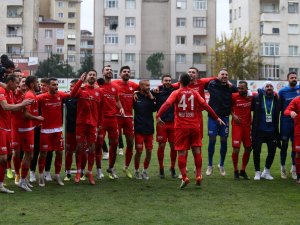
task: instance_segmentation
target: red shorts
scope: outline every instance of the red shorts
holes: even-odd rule
[[[0,129],[0,155],[6,155],[11,153],[11,131],[7,131],[2,129]]]
[[[61,151],[64,149],[63,146],[63,139],[62,132],[56,132],[54,133],[41,133],[40,136],[40,151]]]
[[[294,146],[293,151],[298,152],[300,152],[300,134],[298,134],[294,133]]]
[[[117,139],[118,141],[119,134],[118,129],[118,125],[116,117],[104,117],[102,125],[100,132],[100,138],[103,138],[104,140],[106,132],[108,133],[108,138],[111,139]]]
[[[14,130],[12,130],[11,135],[11,144],[12,150],[18,150],[22,149],[20,147],[21,145],[20,140],[20,136],[18,131]]]
[[[96,143],[96,135],[97,135],[96,131],[96,127],[88,125],[77,125],[76,128],[76,143],[82,143],[86,142],[89,143]]]
[[[232,125],[232,147],[235,148],[240,148],[242,141],[243,143],[244,148],[250,148],[251,146],[251,127],[249,126],[240,126]]]
[[[168,141],[172,143],[174,142],[174,137],[175,139],[174,132],[174,122],[164,122],[166,123],[162,126],[158,125],[156,127],[156,142],[166,143]]]
[[[119,132],[120,134],[122,129],[123,129],[123,134],[126,136],[133,136],[134,134],[133,118],[131,117],[123,117],[117,116],[117,120]]]
[[[188,150],[192,147],[201,147],[202,145],[202,143],[201,132],[199,128],[175,128],[175,150]]]
[[[66,135],[66,151],[75,151],[76,145],[76,133],[71,133],[67,132]]]
[[[34,130],[29,130],[31,131],[19,132],[18,133],[20,146],[24,152],[32,152],[34,149]]]
[[[143,150],[143,145],[145,144],[146,151],[147,150],[152,150],[153,146],[153,134],[148,135],[138,134],[136,132],[135,137],[135,148],[137,152],[142,152]]]

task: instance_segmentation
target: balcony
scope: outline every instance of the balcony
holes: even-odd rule
[[[260,9],[261,13],[265,13],[278,14],[280,13],[279,6],[280,4],[280,0],[261,0],[260,3]]]
[[[280,22],[281,20],[280,14],[278,13],[261,13],[260,20],[262,22]]]
[[[196,51],[200,53],[207,53],[207,46],[205,45],[193,45],[194,52],[195,51]]]

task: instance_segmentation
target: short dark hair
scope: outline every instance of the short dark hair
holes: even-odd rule
[[[10,74],[12,75],[7,76],[5,80],[6,85],[9,81],[15,82],[18,78],[15,74]]]
[[[185,87],[189,85],[191,79],[189,75],[186,73],[184,73],[180,75],[180,83]]]
[[[111,67],[111,65],[106,65],[102,68],[102,72],[103,72],[105,67]]]
[[[37,77],[35,76],[28,76],[25,81],[26,86],[30,87],[30,84],[35,82],[37,79]]]
[[[169,77],[172,78],[170,74],[164,74],[161,78],[162,82],[163,81],[165,77]]]
[[[239,81],[239,84],[245,84],[248,88],[248,84],[247,81],[243,80]]]
[[[41,78],[40,83],[47,83],[48,78]]]
[[[48,84],[46,85],[50,85],[51,81],[57,81],[59,79],[52,77],[50,78],[48,78],[46,83]]]
[[[294,71],[292,71],[287,74],[287,79],[289,79],[289,76],[293,74],[297,76],[297,73]]]
[[[90,69],[87,71],[87,75],[89,72],[95,72],[97,76],[97,71],[94,69]]]
[[[194,67],[190,67],[189,69],[193,69],[196,70],[197,74],[199,74],[199,72],[198,68]]]
[[[16,69],[15,67],[14,72],[22,72],[21,69],[17,68]]]
[[[79,79],[76,78],[76,79],[71,80],[70,83],[73,83],[71,84],[76,83],[77,83]]]
[[[120,73],[125,69],[129,69],[130,71],[130,67],[126,65],[124,67],[123,65],[120,69]]]

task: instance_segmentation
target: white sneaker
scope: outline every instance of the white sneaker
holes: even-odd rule
[[[261,172],[260,171],[256,171],[255,174],[254,180],[260,180],[261,178]]]
[[[141,180],[142,178],[142,177],[139,171],[137,169],[134,174],[134,176],[136,179]]]
[[[218,167],[221,175],[223,176],[227,175],[226,174],[224,166],[220,166],[218,163]]]
[[[102,160],[103,159],[104,160],[108,160],[109,158],[109,153],[107,152],[103,152]]]
[[[109,178],[113,180],[113,179],[117,179],[120,177],[118,177],[114,168],[108,168],[107,171],[109,174]]]
[[[25,180],[26,184],[29,188],[33,188],[33,187],[32,183],[31,185],[27,178]]]
[[[33,191],[27,186],[26,181],[25,179],[21,179],[18,186],[24,190],[28,192],[29,192]]]
[[[56,174],[54,177],[55,182],[56,181],[58,185],[63,186],[64,186],[64,183],[63,183],[61,178],[60,175]]]
[[[46,170],[44,177],[47,182],[53,181],[52,180],[52,178],[50,172],[47,172]]]
[[[281,178],[283,179],[287,179],[287,175],[286,171],[285,166],[281,166]]]
[[[36,180],[35,171],[30,171],[30,176],[29,181],[32,182],[36,182]]]
[[[209,176],[211,176],[213,172],[213,167],[212,166],[208,166],[206,171],[206,175]]]
[[[265,168],[261,175],[261,177],[266,179],[269,180],[274,180],[274,179],[270,174],[270,170]]]
[[[101,168],[97,168],[96,177],[98,180],[102,180],[100,179],[104,178],[104,174],[102,173],[102,169]]]
[[[292,175],[292,179],[296,180],[297,178],[296,168],[293,164],[290,171],[290,172]]]
[[[118,154],[122,156],[124,155],[124,153],[123,148],[119,148],[119,150]]]
[[[151,178],[149,177],[146,170],[143,170],[141,175],[143,179],[148,180]]]
[[[3,186],[2,187],[1,185],[0,190],[1,193],[14,194],[14,191],[12,191],[8,189]]]
[[[40,187],[44,187],[45,185],[44,174],[39,174],[39,181],[38,179],[39,185]]]
[[[182,179],[182,175],[181,172],[178,176],[178,179]]]

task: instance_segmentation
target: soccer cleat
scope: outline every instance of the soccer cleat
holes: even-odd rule
[[[124,153],[123,148],[119,148],[119,150],[118,154],[122,156],[124,155]]]
[[[297,179],[297,175],[295,166],[293,164],[292,167],[290,171],[290,172],[292,175],[292,179],[296,180]]]
[[[284,166],[281,166],[281,178],[283,179],[287,179],[287,174],[286,170]]]
[[[143,170],[141,175],[143,179],[148,180],[151,178],[149,177],[147,171],[145,169]]]
[[[64,186],[64,183],[63,183],[61,178],[59,174],[58,176],[57,173],[54,177],[54,179],[58,185],[63,186]]]
[[[220,166],[218,163],[218,167],[221,175],[223,176],[227,175],[226,174],[224,166]]]
[[[79,183],[80,182],[81,174],[78,172],[77,172],[74,179],[75,183]]]
[[[102,169],[101,168],[97,168],[96,177],[98,180],[102,180],[100,179],[104,178],[104,174],[102,173]]]
[[[42,174],[40,174],[39,177],[39,185],[40,187],[44,187],[45,185],[44,175]]]
[[[14,194],[15,192],[8,189],[2,186],[1,188],[0,186],[0,191],[1,193]]]
[[[6,175],[8,179],[13,179],[14,177],[14,175],[11,168],[10,168],[6,170]]]
[[[20,181],[20,175],[17,175],[16,173],[15,180],[15,184],[18,185]]]
[[[196,178],[196,186],[200,186],[202,181],[202,175],[197,177]]]
[[[142,178],[140,173],[137,169],[137,171],[135,171],[134,176],[136,179],[141,180]]]
[[[88,173],[87,175],[89,180],[89,182],[91,185],[95,185],[95,181],[92,173]]]
[[[243,177],[245,181],[246,180],[250,180],[250,179],[245,171],[246,170],[240,170],[239,176]]]
[[[181,172],[178,176],[178,179],[182,179],[182,175]]]
[[[185,188],[189,183],[190,182],[188,177],[186,177],[183,181],[183,178],[180,186],[180,188],[181,190]]]
[[[261,175],[261,177],[266,179],[269,180],[273,180],[275,179],[271,176],[270,171],[270,170],[265,168]]]
[[[123,168],[123,172],[125,173],[128,178],[132,179],[133,176],[132,175],[129,169],[127,168]]]
[[[107,171],[109,174],[109,178],[113,180],[114,179],[118,179],[119,178],[116,173],[114,168],[108,168]]]
[[[165,177],[164,169],[163,168],[159,170],[159,177],[162,179],[166,178]]]
[[[35,171],[30,171],[30,172],[29,176],[30,175],[29,181],[32,182],[36,182],[36,180]]]
[[[176,173],[175,168],[170,168],[170,173],[172,178],[176,178]]]
[[[213,167],[212,166],[208,166],[206,171],[206,175],[209,176],[211,176],[213,172]]]
[[[33,191],[28,187],[25,179],[21,179],[18,186],[24,190],[28,192],[29,192]]]
[[[109,158],[109,153],[107,152],[103,152],[102,160],[103,159],[104,160],[108,160]]]
[[[50,172],[45,172],[44,179],[48,182],[52,181],[52,178]]]
[[[236,169],[236,171],[234,171],[234,178],[235,180],[239,180],[239,173]]]
[[[64,177],[64,181],[70,181],[71,179],[71,174],[66,174],[65,179]]]
[[[256,171],[255,174],[254,180],[260,180],[261,178],[261,172],[260,171]]]
[[[29,188],[33,188],[33,187],[32,183],[31,185],[27,178],[25,180],[26,184]]]

